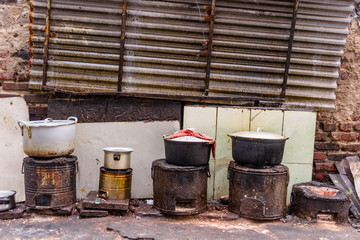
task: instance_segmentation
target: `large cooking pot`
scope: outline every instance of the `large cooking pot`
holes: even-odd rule
[[[262,132],[259,128],[257,131],[253,131],[239,132],[231,134],[227,134],[232,138],[232,156],[235,161],[242,165],[247,164],[257,166],[271,166],[276,165],[281,163],[283,156],[284,149],[285,143],[288,138],[280,135],[268,132]]]
[[[195,166],[204,165],[208,164],[211,150],[214,144],[214,141],[206,140],[198,138],[191,136],[185,136],[176,138],[168,139],[169,135],[164,135],[165,153],[166,161],[170,163],[178,165],[191,166]]]
[[[17,121],[21,129],[23,138],[23,149],[25,153],[29,156],[34,157],[42,157],[46,158],[51,157],[67,156],[73,152],[75,147],[75,140],[77,117],[70,117],[66,120],[55,120],[48,118],[44,120],[38,121]]]
[[[16,207],[15,198],[16,191],[12,190],[0,190],[0,212],[6,211],[12,209],[13,209]]]
[[[133,153],[133,148],[117,147],[108,147],[103,149],[104,153],[104,166],[106,169],[121,170],[125,170],[130,168],[130,156],[132,151]]]

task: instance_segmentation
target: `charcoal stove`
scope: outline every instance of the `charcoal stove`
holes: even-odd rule
[[[287,167],[283,165],[266,166],[255,168],[240,165],[234,161],[231,161],[228,168],[229,190],[229,211],[236,213],[243,217],[260,220],[269,220],[282,218],[286,212],[286,204],[287,188],[289,180],[289,171]]]
[[[350,195],[345,191],[334,186],[328,184],[317,182],[309,182],[305,183],[301,183],[293,185],[291,196],[291,212],[300,217],[304,218],[308,218],[316,220],[319,214],[326,214],[331,215],[335,218],[337,223],[346,223],[348,218],[349,210],[351,202],[350,201]]]
[[[47,159],[42,159],[31,157],[24,158],[23,162],[22,173],[24,174],[25,186],[25,205],[31,209],[46,210],[52,209],[54,210],[68,207],[73,205],[76,201],[76,174],[78,170],[77,156],[70,155],[65,157],[58,157]]]
[[[180,166],[168,163],[165,159],[154,160],[152,164],[152,172],[154,200],[154,207],[164,214],[173,215],[192,215],[204,212],[207,208],[207,179],[209,176],[209,172],[208,165],[196,166]]]

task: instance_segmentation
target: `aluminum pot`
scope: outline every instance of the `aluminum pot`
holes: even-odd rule
[[[104,153],[104,166],[106,169],[121,170],[125,170],[130,168],[130,160],[131,154],[134,150],[132,148],[118,147],[108,147],[103,149]]]
[[[263,132],[259,129],[256,131],[239,132],[231,134],[227,134],[232,138],[232,156],[234,160],[238,163],[243,165],[245,164],[257,166],[271,166],[279,164],[282,162],[283,155],[285,143],[288,138],[277,134],[267,132]]]
[[[0,212],[6,211],[12,209],[13,209],[16,207],[15,198],[16,191],[12,190],[0,190]]]
[[[204,165],[208,164],[211,150],[214,144],[214,141],[210,141],[190,136],[181,137],[170,139],[166,138],[170,135],[164,135],[165,153],[166,161],[173,164],[177,165],[190,166],[197,166]]]
[[[38,121],[18,121],[18,125],[20,126],[22,132],[23,140],[23,150],[28,156],[44,158],[65,156],[69,155],[74,151],[75,145],[75,140],[77,117],[70,117],[66,120],[55,120],[48,118],[44,120]]]

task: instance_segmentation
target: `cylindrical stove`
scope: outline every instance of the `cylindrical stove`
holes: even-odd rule
[[[22,172],[24,173],[25,185],[25,202],[26,206],[36,209],[57,209],[73,205],[76,201],[76,174],[78,169],[77,164],[77,157],[72,155],[64,157],[58,157],[46,160],[29,157],[24,158]]]
[[[204,212],[207,208],[207,180],[209,173],[208,165],[198,166],[180,166],[171,164],[166,162],[165,159],[162,159],[153,161],[152,166],[153,191],[154,195],[154,207],[164,214],[175,215],[192,215]]]
[[[119,170],[107,169],[101,166],[100,171],[99,194],[102,197],[109,200],[126,200],[131,198],[131,189],[132,173],[133,169]]]
[[[228,171],[229,185],[229,211],[239,214],[240,216],[253,219],[264,220],[278,219],[283,217],[286,212],[286,204],[287,188],[289,180],[289,170],[285,165],[266,166],[258,168],[252,168],[240,165],[233,161],[229,165]]]

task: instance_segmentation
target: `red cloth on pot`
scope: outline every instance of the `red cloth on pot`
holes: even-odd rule
[[[215,139],[204,134],[199,133],[195,131],[187,129],[186,129],[175,132],[173,135],[167,137],[167,139],[171,139],[186,136],[191,136],[206,140],[213,141],[214,141],[214,143],[212,147],[212,154],[214,159],[215,159],[215,155],[216,143]]]

